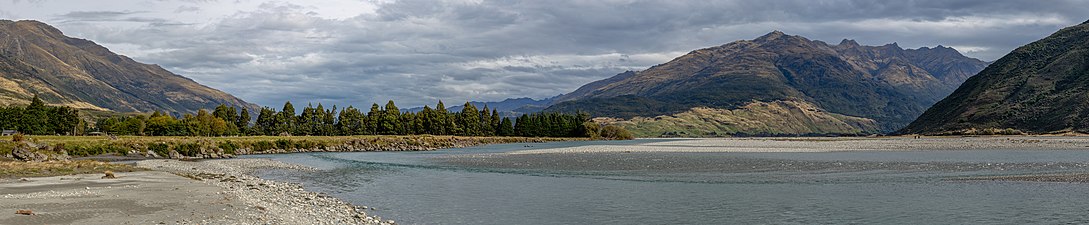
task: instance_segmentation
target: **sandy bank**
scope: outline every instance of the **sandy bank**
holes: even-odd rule
[[[350,204],[323,194],[304,191],[300,185],[264,180],[249,175],[254,169],[273,168],[306,170],[306,168],[265,159],[231,159],[197,162],[186,162],[171,160],[149,160],[138,162],[138,166],[156,171],[118,173],[118,179],[101,179],[101,174],[94,174],[5,180],[0,182],[0,224],[157,224],[161,222],[168,224],[378,224],[391,222],[370,216]],[[14,215],[15,210],[32,210],[36,215]]]
[[[817,152],[858,151],[961,150],[1036,149],[1071,150],[1089,150],[1089,137],[1029,136],[998,136],[994,137],[926,137],[918,139],[906,137],[860,138],[726,138],[704,139],[680,139],[634,145],[611,145],[606,142],[600,145],[591,145],[565,148],[518,151],[509,154],[573,153],[618,152]]]

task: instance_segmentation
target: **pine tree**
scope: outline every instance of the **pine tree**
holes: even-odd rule
[[[432,129],[435,135],[447,135],[451,134],[455,127],[453,122],[450,118],[449,113],[446,108],[443,102],[440,100],[435,107],[433,128]]]
[[[289,100],[287,101],[283,107],[282,111],[278,113],[276,120],[277,124],[276,131],[274,135],[279,135],[280,133],[295,134],[296,130],[297,123],[295,113],[295,109]]]
[[[335,104],[330,110],[323,112],[322,129],[321,135],[326,136],[336,135],[337,131],[335,128],[337,108]],[[321,106],[319,103],[319,109]]]
[[[481,126],[481,134],[479,135],[486,136],[493,136],[495,133],[494,126],[491,125],[491,113],[487,105],[486,104],[480,113],[481,123],[480,128]]]
[[[371,108],[367,115],[367,119],[365,120],[367,123],[366,130],[367,134],[379,134],[379,125],[383,112],[380,108],[378,104],[373,103]]]
[[[509,118],[503,118],[498,129],[497,134],[499,136],[512,136],[515,134],[514,129],[512,122]]]
[[[262,135],[276,135],[277,127],[278,126],[277,121],[278,113],[273,109],[267,107],[263,107],[259,113],[254,125],[253,130],[254,133]]]
[[[459,123],[458,124],[461,129],[460,135],[469,136],[477,136],[482,134],[481,127],[480,128],[481,123],[480,114],[476,107],[466,101],[458,119]]]
[[[240,133],[245,134],[249,134],[250,132],[249,124],[251,119],[250,113],[249,115],[248,109],[243,107],[241,110],[241,112],[237,118],[234,123],[239,130]]]
[[[493,133],[489,135],[498,135],[500,129],[501,121],[500,117],[496,109],[492,109],[489,126],[490,126]]]
[[[400,112],[393,100],[389,100],[384,109],[380,120],[379,129],[381,134],[394,135],[399,134],[403,134],[403,125],[400,118],[401,116]]]

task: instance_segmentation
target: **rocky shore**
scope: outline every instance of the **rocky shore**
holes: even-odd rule
[[[230,159],[193,162],[170,160],[148,160],[137,162],[137,166],[153,170],[169,172],[222,188],[221,194],[238,200],[245,206],[235,211],[235,215],[226,221],[214,221],[211,223],[273,224],[394,224],[394,220],[384,220],[380,217],[367,215],[366,206],[356,206],[324,194],[306,191],[300,184],[279,182],[261,179],[249,174],[259,169],[273,169],[312,170],[314,169],[267,159]]]
[[[192,162],[159,159],[136,162],[138,167],[151,169],[147,171],[113,173],[112,177],[101,174],[83,174],[62,176],[0,179],[0,224],[394,224],[395,221],[369,215],[365,206],[356,206],[324,194],[306,191],[298,184],[270,181],[250,175],[254,170],[271,169],[311,170],[313,169],[266,159],[229,159]]]

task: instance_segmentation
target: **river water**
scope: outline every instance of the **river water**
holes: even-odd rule
[[[302,183],[308,190],[324,192],[353,203],[376,208],[371,214],[394,220],[401,224],[842,224],[846,223],[879,224],[972,224],[1089,223],[1089,184],[1004,181],[964,181],[962,177],[1089,172],[1089,150],[994,150],[794,153],[597,153],[496,155],[503,152],[603,144],[599,142],[561,142],[557,143],[506,144],[425,152],[310,153],[246,156],[254,158],[268,158],[320,168],[319,172],[265,171],[258,174],[261,178]],[[606,142],[610,145],[637,144],[662,140]]]

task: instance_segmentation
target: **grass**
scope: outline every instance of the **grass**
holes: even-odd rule
[[[762,102],[754,102],[734,110],[701,107],[693,108],[687,111],[669,116],[660,116],[651,118],[639,117],[615,123],[630,131],[638,137],[709,137],[732,136],[817,136],[840,135],[859,135],[879,133],[880,129],[876,121],[864,118],[847,116],[828,112],[810,103],[798,101],[775,101],[766,103]]]
[[[124,172],[143,171],[144,169],[122,164],[116,164],[87,160],[75,160],[73,161],[58,161],[36,162],[6,161],[0,161],[0,179],[5,178],[36,177],[42,177],[81,174],[85,174],[104,173],[105,171]]]

